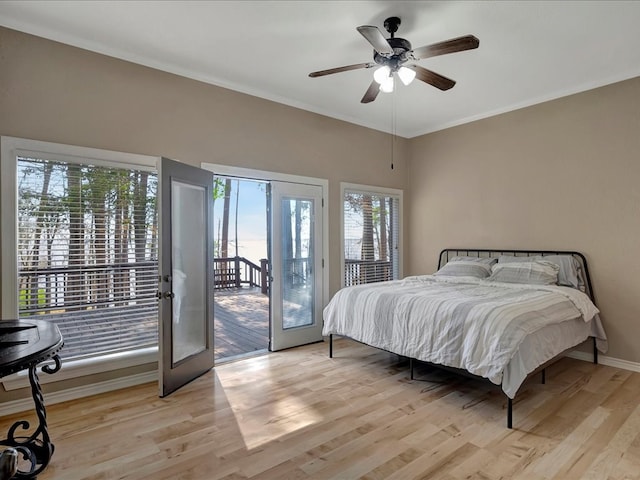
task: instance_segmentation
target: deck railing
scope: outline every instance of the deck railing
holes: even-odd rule
[[[393,271],[391,261],[373,260],[361,260],[345,259],[345,286],[384,281],[393,280]]]
[[[216,289],[240,288],[241,286],[257,287],[261,288],[262,293],[268,293],[268,284],[267,261],[262,259],[260,266],[243,257],[234,257],[218,258],[214,259],[214,284]]]
[[[82,308],[95,308],[124,305],[143,302],[148,299],[154,299],[157,288],[157,261],[144,261],[142,262],[116,263],[97,265],[85,265],[69,267],[29,268],[21,268],[18,277],[20,297],[20,312],[24,314]]]
[[[158,275],[157,262],[152,261],[115,263],[99,265],[87,265],[68,267],[21,268],[19,272],[20,312],[24,314],[39,312],[64,311],[69,309],[90,308],[138,304],[146,299],[155,299]],[[215,289],[239,288],[244,286],[260,288],[263,294],[268,294],[268,260],[261,260],[260,266],[243,257],[214,258]]]

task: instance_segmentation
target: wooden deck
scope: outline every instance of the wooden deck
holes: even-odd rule
[[[228,359],[267,349],[269,344],[269,297],[261,293],[260,288],[253,288],[245,287],[238,289],[216,290],[214,296],[215,337],[214,342],[216,360]]]
[[[114,353],[135,348],[151,347],[157,345],[158,331],[157,303],[145,306],[129,307],[109,307],[110,318],[104,318],[105,309],[73,312],[63,315],[39,315],[38,319],[56,321],[66,342],[61,354],[63,359],[87,357],[98,352],[97,348],[110,347]],[[214,300],[215,335],[214,344],[216,361],[233,358],[268,349],[269,309],[269,299],[257,286],[215,290]],[[109,345],[104,339],[105,334],[113,337],[113,345]]]

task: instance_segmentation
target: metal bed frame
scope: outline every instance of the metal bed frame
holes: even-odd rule
[[[585,292],[594,304],[596,303],[586,258],[582,253],[574,251],[546,250],[525,250],[515,249],[507,250],[452,248],[446,248],[439,253],[438,270],[452,258],[458,256],[467,256],[481,258],[496,258],[502,255],[529,257],[534,256],[559,255],[568,255],[578,260],[582,271],[582,275],[585,286]],[[541,383],[546,384],[546,368],[560,359],[568,349],[548,361],[540,367],[529,374],[527,378],[541,372]],[[422,362],[438,368],[476,378],[487,380],[464,370],[427,362]],[[507,396],[507,428],[513,429],[513,400]],[[592,337],[593,351],[593,363],[598,364],[598,356],[595,337]],[[410,379],[414,381],[414,359],[409,357]],[[333,359],[333,334],[329,334],[329,357]]]

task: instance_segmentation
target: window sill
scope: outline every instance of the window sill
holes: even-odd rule
[[[61,370],[53,375],[43,374],[38,373],[38,377],[41,384],[51,383],[125,368],[152,363],[157,363],[158,359],[158,347],[150,347],[144,349],[107,355],[85,359],[75,360],[67,362],[63,361]],[[1,381],[7,391],[29,387],[28,369],[3,378]],[[40,366],[49,362],[44,362],[37,368],[40,370]]]

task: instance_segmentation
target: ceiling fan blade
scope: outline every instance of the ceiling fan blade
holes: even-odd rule
[[[324,70],[313,72],[308,75],[313,78],[333,74],[353,70],[364,68],[371,68],[377,64],[371,63],[360,63],[362,64],[357,64],[340,67]]]
[[[444,91],[452,88],[456,83],[455,81],[450,79],[430,70],[424,68],[417,65],[410,65],[406,67],[416,71],[416,78],[437,88]]]
[[[414,58],[417,60],[452,53],[478,48],[479,44],[479,39],[472,35],[467,35],[426,46],[414,49],[412,53]]]
[[[384,56],[390,56],[394,54],[394,52],[392,48],[381,32],[377,27],[365,25],[357,27],[358,32],[360,32],[364,37],[373,47],[375,51]]]
[[[361,100],[361,103],[368,103],[373,102],[376,98],[380,90],[380,86],[374,79],[364,95]]]

